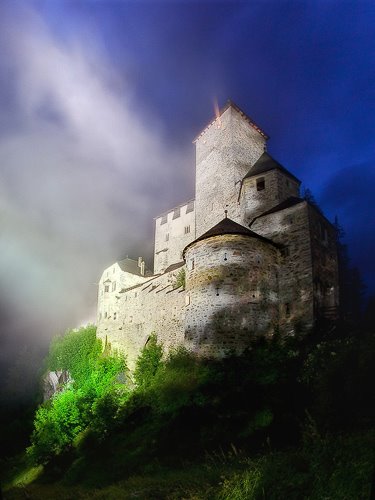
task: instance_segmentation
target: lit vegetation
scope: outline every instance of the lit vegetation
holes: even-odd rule
[[[180,348],[163,358],[162,346],[158,344],[156,335],[151,336],[137,362],[133,384],[128,384],[125,363],[120,356],[102,352],[93,327],[66,334],[53,342],[46,363],[47,369],[68,369],[73,380],[63,391],[39,407],[35,417],[31,446],[28,452],[29,463],[21,462],[8,478],[7,498],[142,498],[243,500],[274,499],[367,499],[370,493],[375,439],[373,427],[374,411],[372,386],[375,343],[370,330],[363,329],[360,333],[337,328],[336,333],[322,329],[302,340],[290,338],[257,339],[241,357],[231,356],[223,360],[203,360]],[[31,464],[44,464],[43,471]]]

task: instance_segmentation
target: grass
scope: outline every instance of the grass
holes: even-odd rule
[[[318,440],[299,448],[296,447],[281,451],[269,451],[254,457],[244,456],[236,450],[219,451],[206,456],[205,461],[195,461],[174,467],[161,466],[157,463],[150,463],[143,468],[143,472],[134,474],[101,487],[93,486],[94,481],[90,481],[90,463],[80,465],[86,467],[85,480],[80,482],[77,476],[75,484],[68,484],[62,480],[46,483],[32,469],[18,470],[6,491],[6,500],[26,498],[37,499],[71,500],[76,499],[96,499],[187,500],[279,500],[285,498],[289,500],[365,500],[369,498],[373,468],[373,451],[375,443],[375,432],[370,431],[362,433],[354,433],[344,436],[333,436]],[[116,455],[112,457],[102,457],[103,463],[109,460],[112,467],[116,467]]]

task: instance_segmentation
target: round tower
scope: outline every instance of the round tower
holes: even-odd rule
[[[230,352],[240,353],[249,345],[254,336],[272,334],[278,322],[278,282],[277,277],[279,254],[278,247],[272,241],[260,236],[232,220],[225,218],[210,230],[184,248],[184,256],[186,263],[186,296],[185,341],[189,348],[203,355],[220,357]]]

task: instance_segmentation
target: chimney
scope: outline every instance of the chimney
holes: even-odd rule
[[[142,257],[138,257],[138,267],[140,268],[140,272],[143,277],[145,274],[145,263]]]

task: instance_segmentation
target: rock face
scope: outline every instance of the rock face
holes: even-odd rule
[[[51,371],[47,373],[43,380],[43,401],[47,401],[56,393],[61,391],[64,387],[72,381],[69,372],[65,370],[61,370],[57,371]]]
[[[139,257],[138,262],[127,258],[112,265],[104,271],[99,283],[98,300],[98,336],[106,343],[125,352],[129,369],[133,369],[138,355],[151,333],[155,332],[167,351],[181,344],[203,356],[222,356],[229,352],[242,352],[256,335],[271,335],[276,331],[286,335],[292,335],[309,330],[319,318],[335,319],[338,306],[338,281],[336,235],[333,227],[323,214],[299,195],[300,181],[265,151],[268,136],[233,103],[229,102],[196,138],[196,197],[155,218],[154,274],[148,273]],[[186,272],[186,286],[176,285],[181,269]]]

